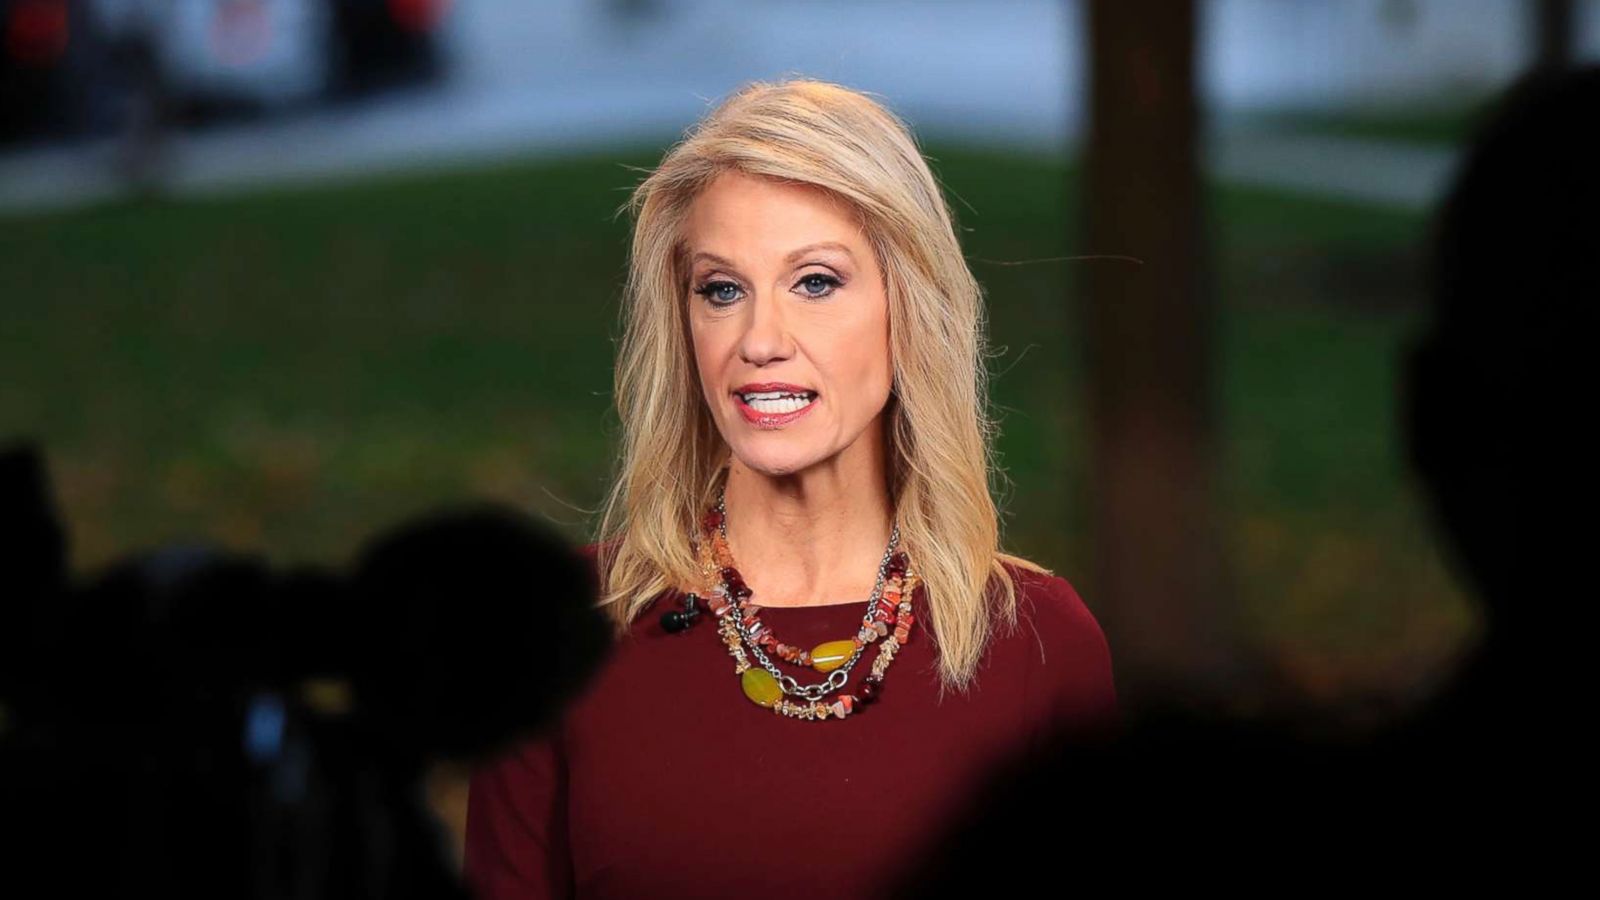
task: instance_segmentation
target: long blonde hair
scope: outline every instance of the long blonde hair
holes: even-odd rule
[[[1019,595],[1006,564],[1044,573],[1047,569],[1000,550],[998,513],[990,491],[995,426],[988,410],[982,289],[967,267],[944,196],[904,121],[866,95],[833,83],[794,79],[748,84],[723,101],[671,148],[618,211],[631,213],[634,223],[613,391],[622,429],[619,461],[596,537],[602,593],[599,602],[621,634],[660,591],[697,584],[701,575],[689,542],[714,495],[729,453],[699,390],[685,312],[688,276],[680,228],[697,194],[718,175],[729,170],[820,187],[849,202],[861,216],[886,281],[894,384],[886,412],[891,496],[904,546],[926,589],[918,620],[938,644],[942,688],[969,689],[996,621],[1015,627]]]

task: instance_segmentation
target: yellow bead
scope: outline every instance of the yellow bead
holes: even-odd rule
[[[820,644],[811,651],[812,665],[817,671],[826,673],[838,668],[846,662],[855,651],[855,644],[853,640],[838,640]]]
[[[771,708],[782,696],[782,690],[770,673],[763,668],[752,667],[745,670],[741,676],[742,687],[748,698],[758,705]]]

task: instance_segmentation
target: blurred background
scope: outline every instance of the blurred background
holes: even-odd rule
[[[376,529],[464,495],[492,497],[536,513],[585,543],[612,464],[611,357],[629,233],[617,210],[638,178],[709,105],[745,81],[801,74],[871,91],[910,122],[951,198],[971,265],[988,294],[1007,545],[1070,579],[1106,627],[1122,679],[1142,672],[1139,600],[1104,549],[1119,540],[1095,511],[1107,438],[1096,429],[1093,349],[1098,255],[1145,257],[1139,242],[1088,235],[1086,148],[1095,132],[1094,51],[1117,45],[1115,27],[1093,28],[1085,4],[1043,0],[0,0],[0,438],[37,438],[47,455],[78,573],[138,548],[198,537],[289,562],[340,563]],[[1193,438],[1208,490],[1183,521],[1216,564],[1198,610],[1221,611],[1226,649],[1266,661],[1264,682],[1239,688],[1364,718],[1397,714],[1426,698],[1477,634],[1478,612],[1425,510],[1398,440],[1397,353],[1424,311],[1429,217],[1485,104],[1529,68],[1600,58],[1600,3],[1502,0],[1198,0],[1194,20],[1169,23],[1192,36],[1193,135],[1199,195],[1173,198],[1172,217],[1198,216],[1200,290],[1167,298],[1189,315],[1199,379]],[[459,824],[464,795],[444,778],[438,807]],[[1125,116],[1163,116],[1164,101],[1121,106]]]

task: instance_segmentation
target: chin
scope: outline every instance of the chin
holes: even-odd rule
[[[817,461],[812,454],[787,452],[753,452],[748,448],[734,448],[733,455],[738,461],[751,470],[773,477],[785,476],[803,470]]]

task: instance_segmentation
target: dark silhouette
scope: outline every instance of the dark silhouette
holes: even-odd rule
[[[1401,383],[1406,451],[1458,570],[1483,603],[1486,629],[1447,683],[1418,714],[1356,736],[1287,713],[1249,722],[1197,711],[1190,704],[1146,707],[1116,734],[1059,732],[1054,746],[999,773],[960,828],[908,865],[903,897],[959,896],[1028,882],[1075,886],[1050,878],[1057,859],[1116,880],[1120,888],[1145,883],[1295,888],[1413,883],[1440,886],[1541,885],[1578,860],[1576,830],[1558,824],[1551,807],[1585,799],[1587,685],[1576,640],[1587,635],[1589,592],[1546,583],[1549,566],[1532,567],[1525,540],[1542,523],[1521,513],[1523,491],[1555,490],[1580,470],[1546,435],[1550,423],[1573,421],[1553,366],[1580,358],[1557,338],[1595,339],[1582,325],[1599,297],[1600,132],[1588,127],[1600,109],[1600,68],[1534,74],[1508,92],[1470,148],[1434,224],[1430,319],[1406,353]]]
[[[545,728],[606,658],[611,630],[593,603],[596,588],[590,564],[526,516],[489,504],[467,506],[406,525],[370,541],[349,573],[307,568],[279,572],[258,559],[201,547],[173,546],[118,562],[79,585],[67,576],[65,547],[37,454],[22,446],[0,449],[0,572],[0,813],[10,885],[36,884],[40,893],[271,898],[373,897],[466,898],[441,827],[425,804],[422,781],[434,762],[472,763]]]

